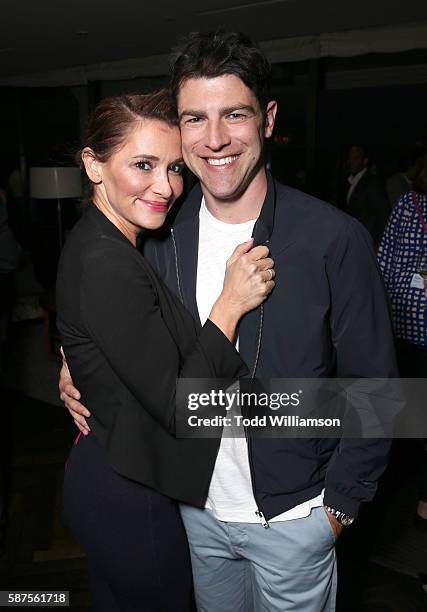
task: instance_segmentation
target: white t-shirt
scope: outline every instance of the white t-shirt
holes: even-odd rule
[[[233,522],[256,523],[259,519],[256,514],[257,507],[252,488],[246,438],[242,429],[239,436],[222,438],[209,490],[206,506],[219,520]],[[216,219],[207,209],[203,197],[199,217],[199,244],[196,295],[198,310],[202,324],[207,320],[213,304],[222,291],[226,262],[237,245],[250,239],[256,219],[240,224],[229,224]],[[281,521],[304,517],[309,515],[312,507],[323,505],[323,492],[319,496],[275,517],[270,521]]]

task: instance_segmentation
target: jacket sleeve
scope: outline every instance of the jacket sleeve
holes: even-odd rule
[[[192,378],[234,378],[246,373],[246,367],[237,351],[218,327],[208,320],[195,338],[191,349],[183,356],[171,334],[159,305],[157,295],[149,276],[136,251],[134,258],[116,248],[110,253],[103,248],[87,257],[80,289],[80,303],[82,318],[87,334],[94,341],[117,376],[140,403],[142,408],[148,412],[166,429],[171,433],[175,432],[176,388],[177,377]]]
[[[332,306],[331,313],[332,340],[336,350],[337,378],[393,378],[398,377],[390,315],[387,298],[376,261],[370,238],[365,229],[355,219],[349,219],[337,246],[328,263]],[[351,439],[343,437],[336,448],[327,469],[324,503],[355,517],[361,503],[372,499],[376,491],[378,480],[386,468],[391,441],[387,439]],[[397,402],[386,403],[392,419],[402,406]]]

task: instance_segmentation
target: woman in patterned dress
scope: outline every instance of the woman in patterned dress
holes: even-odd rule
[[[427,378],[427,288],[419,272],[423,268],[427,269],[427,155],[422,169],[414,185],[414,190],[404,194],[394,208],[386,227],[378,251],[378,260],[391,301],[400,375],[404,378]],[[422,443],[420,458],[420,487],[419,499],[415,521],[416,526],[427,531],[427,450],[425,439]]]

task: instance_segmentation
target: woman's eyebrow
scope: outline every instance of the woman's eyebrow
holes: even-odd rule
[[[136,155],[132,156],[132,159],[136,159],[141,158],[147,159],[153,161],[158,161],[159,159],[158,157],[151,155],[141,153],[141,154]]]

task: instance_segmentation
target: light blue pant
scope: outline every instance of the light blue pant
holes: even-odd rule
[[[210,511],[182,505],[181,512],[190,547],[197,606],[199,612],[333,612],[335,608],[336,584],[336,563],[334,534],[323,507],[313,509],[308,517],[284,522],[271,523],[267,530],[259,524],[224,522],[217,520]]]

